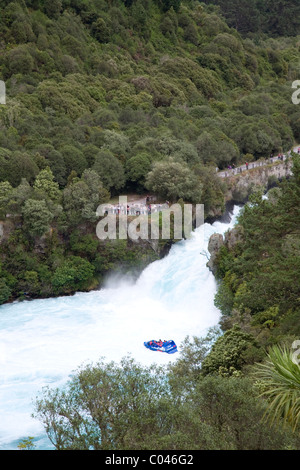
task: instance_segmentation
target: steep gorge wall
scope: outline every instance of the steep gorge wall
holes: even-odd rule
[[[292,160],[286,160],[283,162],[266,165],[262,165],[231,176],[226,178],[227,188],[227,192],[225,196],[227,204],[227,211],[223,218],[224,219],[229,218],[230,207],[235,203],[245,203],[255,187],[262,187],[267,190],[271,185],[279,181],[292,175]],[[213,234],[209,240],[208,249],[210,256],[207,266],[215,275],[216,272],[215,260],[222,246],[232,247],[241,237],[241,227],[237,226],[224,234],[224,236],[219,234]]]
[[[277,162],[273,164],[264,165],[253,168],[250,168],[240,173],[235,174],[226,178],[227,188],[225,196],[226,202],[242,203],[246,202],[253,189],[258,186],[267,189],[276,181],[289,177],[292,173],[291,169],[292,167],[292,161],[289,159],[282,162]]]

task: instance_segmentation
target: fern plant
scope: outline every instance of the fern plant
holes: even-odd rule
[[[265,417],[273,424],[282,419],[287,424],[291,425],[294,432],[299,425],[300,415],[300,367],[290,349],[286,347],[282,347],[275,345],[268,351],[267,360],[263,363],[257,364],[255,375],[258,380],[257,383],[260,389],[260,395],[267,399],[268,405],[266,410]]]

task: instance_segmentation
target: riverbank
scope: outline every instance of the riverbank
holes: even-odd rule
[[[254,340],[264,351],[276,343],[283,344],[287,347],[299,336],[299,283],[294,281],[299,278],[300,232],[299,224],[300,178],[300,156],[295,158],[292,170],[293,175],[286,184],[270,190],[267,198],[255,198],[243,211],[238,225],[222,236],[217,234],[211,237],[208,246],[210,257],[207,265],[215,277],[218,284],[218,290],[215,301],[222,314],[220,325],[224,332],[231,329],[238,324],[242,331],[252,335]],[[248,355],[246,363],[251,364],[251,354]]]

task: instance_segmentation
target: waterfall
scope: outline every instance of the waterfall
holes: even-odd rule
[[[68,378],[79,366],[96,362],[100,358],[118,362],[125,356],[129,355],[141,364],[148,365],[153,363],[164,364],[177,359],[180,352],[180,345],[186,336],[206,336],[207,329],[218,324],[220,313],[214,305],[216,283],[213,275],[206,266],[208,254],[207,249],[209,237],[214,233],[223,233],[233,226],[240,209],[234,206],[231,222],[207,224],[195,230],[189,239],[175,243],[166,257],[150,264],[135,282],[112,277],[101,290],[87,293],[78,293],[72,296],[10,303],[0,306],[0,449],[15,450],[19,441],[30,436],[34,436],[37,450],[51,448],[41,424],[32,418],[33,401],[44,386],[55,388],[65,383]],[[179,351],[173,355],[147,350],[142,342],[159,338],[172,339],[176,342]]]

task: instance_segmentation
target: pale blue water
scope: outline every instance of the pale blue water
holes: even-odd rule
[[[195,231],[190,239],[176,243],[166,257],[149,265],[136,282],[111,278],[106,287],[98,291],[51,299],[21,302],[0,306],[0,449],[16,449],[19,441],[29,436],[35,437],[36,449],[52,448],[40,423],[32,418],[33,401],[44,386],[57,387],[66,382],[71,373],[83,364],[95,362],[101,357],[118,362],[127,354],[146,366],[152,363],[165,364],[169,361],[175,361],[179,353],[169,355],[150,351],[143,346],[144,341],[152,339],[173,339],[179,347],[186,336],[204,336],[208,328],[218,324],[220,314],[214,305],[216,286],[215,279],[207,267],[207,242],[212,233],[223,233],[234,224],[239,208],[235,206],[231,224],[217,222],[212,225],[206,224]]]

